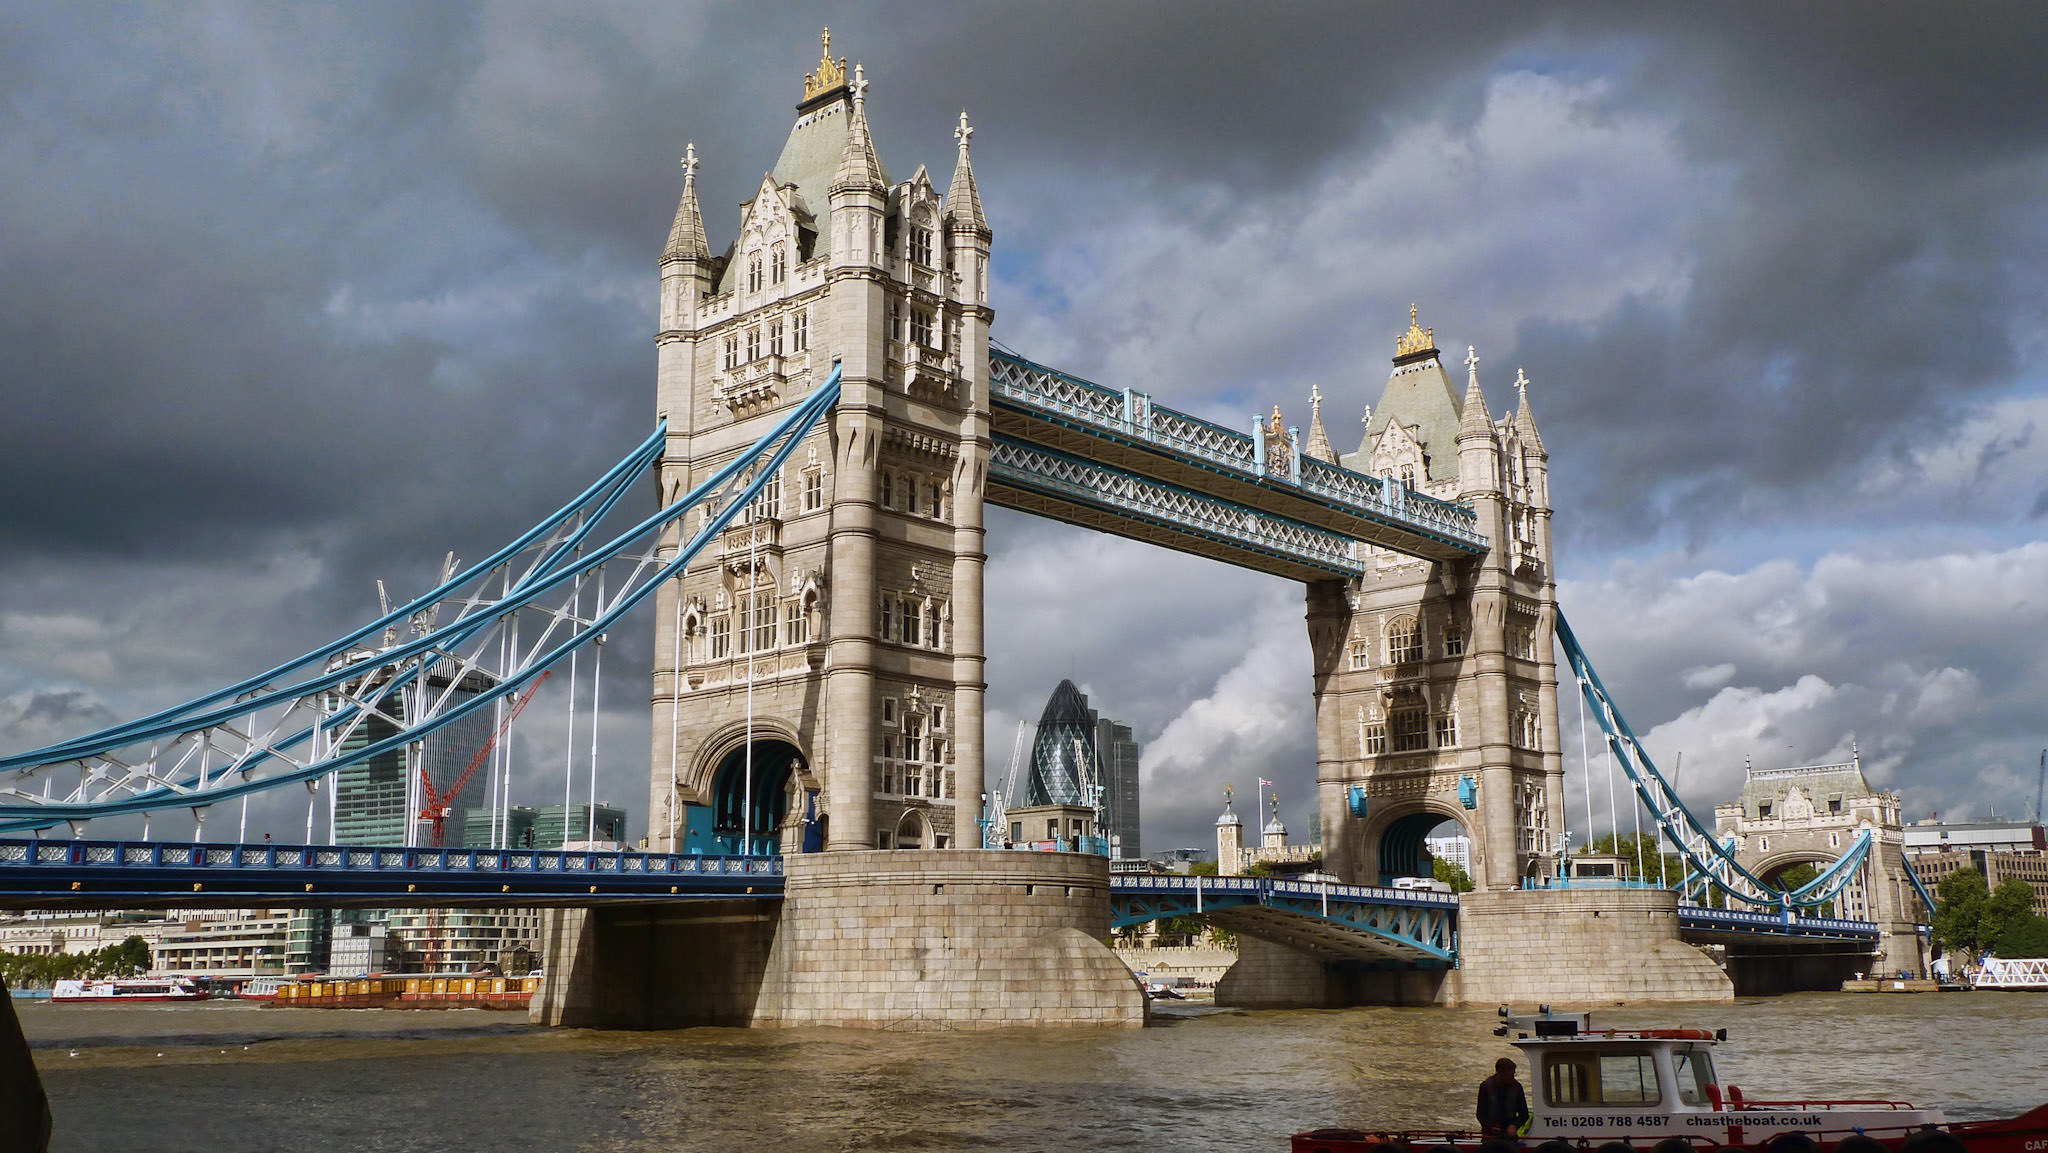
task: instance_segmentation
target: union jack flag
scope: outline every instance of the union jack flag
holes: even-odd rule
[[[1259,785],[1266,787],[1272,787],[1274,782],[1263,778],[1259,778]]]

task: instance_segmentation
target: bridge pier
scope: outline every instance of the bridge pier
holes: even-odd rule
[[[1087,854],[970,850],[819,852],[787,858],[785,900],[552,911],[545,924],[546,979],[530,1013],[536,1023],[561,1026],[674,1027],[691,1025],[834,1026],[936,1030],[1032,1025],[1142,1025],[1147,1012],[1143,988],[1103,941],[1110,929],[1108,860]]]
[[[1731,1002],[1735,992],[1729,978],[1704,952],[1680,939],[1676,893],[1658,889],[1546,889],[1464,894],[1459,907],[1459,967],[1448,1004],[1548,1003],[1571,1004],[1673,1001]]]
[[[1881,969],[1883,957],[1859,946],[1803,943],[1782,945],[1747,944],[1727,946],[1727,972],[1737,996],[1764,996],[1806,991],[1840,991],[1844,982],[1874,971],[1895,972]]]
[[[620,1028],[658,1028],[702,1025],[743,1026],[752,1021],[780,917],[778,902],[766,899],[549,909],[542,920],[542,953],[546,976],[528,1011],[531,1023],[553,1026]]]
[[[1252,937],[1239,936],[1238,960],[1216,985],[1216,1004],[1244,1008],[1337,1008],[1360,1005],[1427,1005],[1443,1003],[1445,986],[1454,973],[1446,968],[1400,967],[1369,967],[1363,963],[1326,959],[1311,952]]]
[[[1662,889],[1552,889],[1467,893],[1460,899],[1457,969],[1379,968],[1332,960],[1286,945],[1241,936],[1239,960],[1217,985],[1217,1004],[1252,1008],[1331,1007],[1364,1004],[1601,1004],[1621,1002],[1729,1002],[1738,987],[1704,952],[1680,939],[1675,893]]]

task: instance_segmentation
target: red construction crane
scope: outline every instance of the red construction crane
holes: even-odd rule
[[[444,845],[446,819],[453,801],[466,786],[484,763],[497,742],[551,674],[549,670],[543,672],[516,700],[496,729],[478,750],[466,768],[456,779],[445,794],[437,793],[423,765],[421,772],[421,786],[422,806],[417,819],[431,822],[431,845],[438,848]]]

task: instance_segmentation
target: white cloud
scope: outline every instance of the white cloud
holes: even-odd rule
[[[1708,690],[1715,689],[1725,685],[1732,679],[1736,672],[1736,666],[1728,661],[1718,664],[1707,666],[1699,666],[1686,670],[1682,675],[1682,681],[1687,689]]]
[[[1536,317],[1571,323],[1603,315],[1626,298],[1666,299],[1681,293],[1688,279],[1684,221],[1710,185],[1685,164],[1667,120],[1605,109],[1606,87],[1524,72],[1493,77],[1481,115],[1465,127],[1440,118],[1411,124],[1374,151],[1343,157],[1306,187],[1245,205],[1224,189],[1130,189],[1084,201],[1088,216],[1037,223],[1019,242],[1036,261],[1004,287],[997,336],[1021,350],[1236,425],[1248,407],[1278,399],[1291,406],[1314,380],[1343,412],[1376,401],[1403,305],[1417,299],[1445,345],[1507,346],[1517,325]],[[1358,307],[1373,301],[1387,311],[1360,317]],[[1104,213],[1105,204],[1133,204],[1134,211]],[[1039,284],[1058,285],[1057,294],[1031,295]]]
[[[1559,596],[1591,658],[1666,773],[1684,752],[1683,794],[1707,806],[1734,797],[1746,758],[1763,768],[1845,759],[1858,750],[1873,784],[1900,790],[1911,811],[1936,808],[1955,814],[1985,812],[1995,803],[2013,812],[2013,769],[2039,743],[2038,702],[2048,691],[2048,659],[2036,641],[2048,631],[2048,542],[2008,550],[1897,557],[1830,552],[1808,568],[1774,560],[1741,572],[1683,572],[1669,556],[1648,564],[1617,565],[1604,580],[1564,583]],[[1576,737],[1567,736],[1568,764],[1576,762]],[[1566,727],[1575,725],[1575,709],[1566,703]]]

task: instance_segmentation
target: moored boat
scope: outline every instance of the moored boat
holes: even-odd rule
[[[1474,1132],[1320,1129],[1293,1136],[1292,1153],[1509,1153],[1521,1147],[1535,1153],[1679,1153],[1723,1149],[1760,1149],[1775,1153],[2041,1153],[2048,1148],[2048,1104],[2009,1119],[1950,1123],[1941,1111],[1892,1100],[1767,1100],[1751,1098],[1718,1080],[1711,1051],[1726,1038],[1726,1029],[1594,1029],[1586,1012],[1510,1016],[1503,1007],[1504,1025],[1494,1031],[1522,1050],[1531,1082],[1528,1124],[1521,1138],[1485,1137]]]
[[[293,978],[280,976],[262,976],[253,978],[241,984],[237,989],[235,995],[241,999],[257,1001],[271,1001],[276,999],[281,988],[286,985],[292,983]]]
[[[178,977],[146,977],[142,978],[115,978],[91,980],[59,980],[53,987],[50,1000],[55,1003],[104,1003],[181,1002],[207,1000],[211,995],[190,978]]]

